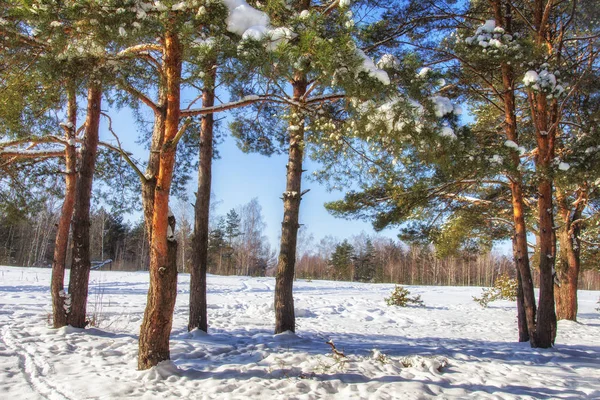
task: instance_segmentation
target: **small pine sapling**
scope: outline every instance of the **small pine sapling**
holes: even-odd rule
[[[407,289],[399,285],[395,285],[395,287],[390,297],[384,299],[389,306],[395,305],[396,306],[405,307],[409,304],[423,305],[423,301],[421,299],[419,294],[413,297],[410,297],[410,291]]]
[[[503,274],[496,279],[493,287],[484,289],[480,298],[473,296],[473,300],[480,304],[483,308],[487,307],[490,302],[497,300],[505,300],[516,301],[518,284],[516,279],[510,278],[507,274]]]

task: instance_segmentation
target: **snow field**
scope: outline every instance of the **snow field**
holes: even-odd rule
[[[144,311],[149,277],[145,272],[91,271],[88,311],[99,326],[83,330],[68,327],[56,330],[47,327],[51,306],[49,290],[50,269],[0,267],[0,398],[41,399],[189,398],[208,399],[426,399],[430,398],[463,399],[600,398],[600,313],[595,310],[600,292],[580,291],[579,323],[560,321],[555,349],[531,349],[527,343],[516,343],[516,308],[512,302],[494,302],[485,310],[471,299],[481,294],[481,288],[408,286],[412,293],[421,295],[426,307],[391,308],[384,302],[394,285],[326,281],[295,281],[297,334],[273,335],[274,313],[272,308],[274,279],[265,278],[208,276],[209,333],[186,331],[189,294],[189,274],[180,274],[177,301],[171,338],[171,360],[147,371],[137,371],[137,336]],[[326,342],[330,338],[347,357],[334,357]]]

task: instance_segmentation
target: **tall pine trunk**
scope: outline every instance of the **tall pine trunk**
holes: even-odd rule
[[[576,321],[578,308],[577,293],[579,273],[581,268],[580,257],[580,246],[579,233],[580,229],[578,220],[582,217],[583,208],[585,203],[584,198],[580,197],[576,202],[575,209],[571,210],[568,203],[568,199],[560,190],[556,190],[557,196],[558,211],[561,221],[561,226],[558,232],[559,250],[557,257],[556,272],[560,286],[555,287],[556,316],[558,320],[569,320]],[[585,195],[585,191],[580,191],[580,195]]]
[[[71,303],[67,318],[68,325],[83,329],[86,325],[86,311],[88,291],[89,276],[91,264],[90,255],[90,205],[98,144],[99,140],[99,127],[101,112],[101,100],[102,92],[101,85],[92,79],[88,91],[85,135],[81,151],[81,158],[77,177],[75,201],[72,226],[73,236],[73,248],[69,287],[69,294]]]
[[[177,269],[176,265],[177,243],[173,236],[168,239],[169,221],[169,197],[175,161],[176,139],[179,130],[180,108],[180,92],[182,57],[182,47],[176,32],[167,31],[164,38],[164,76],[166,88],[166,106],[164,124],[164,131],[157,162],[157,175],[152,178],[156,181],[152,205],[150,246],[150,283],[146,308],[140,330],[138,360],[138,368],[144,370],[170,358],[169,340],[177,291]],[[174,223],[170,226],[174,234]],[[145,189],[145,195],[152,191]]]
[[[69,82],[67,92],[68,99],[67,120],[68,123],[64,125],[65,137],[67,144],[65,148],[65,193],[56,234],[52,268],[51,288],[53,312],[53,328],[59,328],[67,325],[67,311],[65,307],[64,277],[68,245],[69,235],[75,200],[77,174],[76,173],[76,166],[77,160],[75,142],[75,135],[77,127],[77,110],[76,87],[74,83]]]
[[[304,121],[302,117],[302,110],[298,107],[292,107],[293,114],[290,119],[289,140],[289,148],[286,179],[286,190],[283,195],[284,207],[284,215],[283,219],[275,289],[275,313],[276,319],[275,334],[287,331],[295,332],[295,318],[293,294],[293,285],[296,254],[297,237],[299,226],[299,213],[301,198],[301,183],[304,146]],[[307,84],[304,76],[297,76],[293,83],[293,100],[298,103],[306,92]]]
[[[538,198],[539,259],[540,291],[538,312],[534,343],[535,347],[547,348],[552,347],[556,333],[556,319],[554,299],[554,287],[553,276],[555,253],[555,239],[553,209],[553,181],[552,162],[554,158],[554,148],[555,130],[549,132],[548,115],[550,110],[544,93],[534,94],[530,92],[529,98],[536,128],[537,150],[535,157],[535,163],[538,182],[537,184]]]
[[[198,187],[195,205],[195,211],[194,234],[192,240],[192,261],[190,273],[190,310],[188,330],[199,329],[207,333],[208,327],[206,289],[206,277],[208,265],[208,247],[210,202],[212,171],[213,145],[213,133],[214,119],[213,114],[205,114],[202,119],[200,138],[198,179]],[[202,99],[202,107],[213,107],[215,98],[214,87],[216,75],[216,66],[211,65],[206,74]]]
[[[510,164],[511,170],[508,174],[510,183],[514,230],[513,251],[517,272],[518,288],[517,298],[519,341],[522,342],[534,339],[530,333],[535,332],[535,324],[536,312],[534,288],[529,261],[527,242],[527,230],[524,213],[523,177],[519,169],[521,164],[518,152],[513,151],[510,158]],[[503,87],[503,101],[505,121],[504,130],[507,139],[519,144],[517,126],[514,81],[514,73],[511,66],[507,62],[502,62],[501,67]],[[497,26],[503,27],[508,34],[512,34],[512,10],[510,5],[506,4],[503,11],[501,1],[492,1]]]
[[[555,141],[557,133],[557,122],[559,118],[559,111],[555,98],[550,105],[545,93],[529,90],[528,97],[536,137],[537,147],[534,160],[537,177],[539,247],[539,270],[540,278],[539,301],[536,328],[533,345],[537,347],[546,348],[552,347],[556,334],[556,316],[555,312],[553,275],[556,245],[556,237],[554,229],[553,200],[553,184],[554,180],[552,163],[555,155]],[[544,0],[535,0],[532,6],[534,15],[534,40],[539,49],[553,53],[548,40],[549,17],[552,5]]]

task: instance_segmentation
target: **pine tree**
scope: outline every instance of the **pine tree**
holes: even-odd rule
[[[266,155],[284,151],[289,155],[286,170],[286,188],[283,194],[284,213],[275,289],[275,332],[295,331],[293,291],[301,198],[308,191],[302,189],[303,160],[318,137],[327,136],[340,129],[340,121],[350,113],[353,102],[361,102],[374,97],[380,99],[394,89],[388,73],[375,65],[372,59],[357,47],[362,44],[348,2],[335,2],[328,6],[308,0],[299,0],[287,5],[277,1],[267,3],[262,8],[270,21],[262,32],[252,28],[245,33],[240,48],[244,58],[234,90],[240,98],[252,93],[275,98],[273,102],[252,106],[238,113],[231,127],[244,151],[255,151]],[[357,2],[353,9],[360,10],[361,4]],[[320,142],[313,147],[319,149]]]
[[[353,276],[353,270],[354,248],[347,240],[345,240],[336,246],[335,250],[332,254],[329,263],[333,271],[334,276],[336,280],[351,280]]]
[[[354,265],[354,280],[362,282],[371,282],[375,278],[377,267],[375,263],[375,249],[371,240],[368,238],[365,244],[365,248],[361,251],[355,256]]]

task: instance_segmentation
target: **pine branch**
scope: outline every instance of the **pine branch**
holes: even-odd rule
[[[152,100],[123,79],[123,80],[118,81],[119,86],[124,90],[145,104],[152,109],[155,114],[161,112],[160,107]]]
[[[229,102],[214,106],[191,109],[181,110],[181,117],[190,117],[214,113],[242,107],[255,103],[269,101],[273,101],[274,96],[268,95],[261,95],[257,96],[247,96],[237,101]]]
[[[64,156],[64,150],[52,149],[46,150],[0,150],[0,158],[12,158],[17,159],[40,158],[47,158],[60,157]]]
[[[131,158],[129,153],[123,150],[119,139],[112,127],[112,120],[110,116],[103,112],[101,113],[108,121],[108,130],[113,136],[117,142],[117,147],[107,143],[103,142],[99,142],[100,145],[118,153],[132,168],[144,183],[147,179],[137,165]]]

